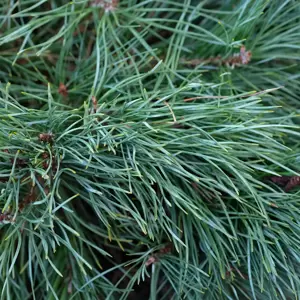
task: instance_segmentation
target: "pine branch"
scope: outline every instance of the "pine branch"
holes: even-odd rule
[[[299,5],[298,1],[272,2],[167,0],[143,1],[134,0],[110,1],[25,1],[3,1],[0,5],[0,116],[0,244],[1,298],[6,299],[271,299],[275,297],[292,300],[299,296],[299,177],[299,128],[298,124],[299,96]]]

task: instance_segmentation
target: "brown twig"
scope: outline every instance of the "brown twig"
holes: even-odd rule
[[[61,82],[58,89],[58,93],[64,97],[66,98],[68,95],[68,90],[66,86],[67,85],[65,85],[62,83]]]
[[[193,66],[194,67],[203,63],[208,63],[220,65],[228,65],[233,67],[239,65],[244,65],[249,63],[251,59],[252,55],[252,51],[247,51],[244,45],[242,45],[240,49],[240,52],[234,54],[230,57],[226,59],[223,58],[219,55],[215,57],[211,57],[206,59],[198,59],[186,60],[182,60],[182,63]]]
[[[42,164],[44,170],[48,169],[50,161],[50,157],[48,152],[44,152],[42,155],[42,157],[44,160]],[[51,158],[52,160],[52,166],[51,164],[52,170],[55,174],[57,170],[57,163],[56,159],[54,155],[53,154]]]
[[[157,262],[158,262],[158,257],[154,254],[152,255],[151,255],[148,259],[145,264],[147,267]]]
[[[148,259],[145,264],[147,266],[149,266],[157,262],[158,262],[160,257],[171,252],[173,248],[173,245],[170,243],[169,242],[166,246],[158,250],[160,251],[157,252],[152,254]]]
[[[35,186],[32,185],[29,192],[25,197],[21,203],[20,203],[18,208],[20,212],[23,211],[24,208],[29,204],[35,201],[36,201],[37,196],[36,194],[37,190]]]
[[[176,122],[172,124],[172,127],[176,129],[188,129],[192,128],[188,125]]]
[[[294,188],[295,187],[300,185],[300,176],[292,176],[285,187],[285,191],[287,192]]]
[[[54,135],[51,133],[43,133],[39,134],[39,140],[42,142],[52,144],[54,141]]]
[[[271,181],[274,183],[280,186],[284,186],[285,191],[288,192],[297,186],[300,186],[300,176],[270,176],[265,179]]]
[[[92,96],[93,111],[93,113],[97,113],[97,106],[98,104],[95,96]]]

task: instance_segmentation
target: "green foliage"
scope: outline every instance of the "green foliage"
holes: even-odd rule
[[[292,187],[299,185],[299,109],[300,1],[237,1],[149,0],[93,1],[11,1],[0,3],[0,209],[0,277],[1,299],[300,299],[300,207],[298,190],[285,187],[281,184],[285,178]]]

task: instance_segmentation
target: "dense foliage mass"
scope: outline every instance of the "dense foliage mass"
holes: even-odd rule
[[[60,0],[3,0],[0,4],[0,279],[1,299],[217,299],[300,299],[300,229],[299,172],[300,52],[300,2],[296,0],[277,1],[215,0],[76,0],[72,2]]]

